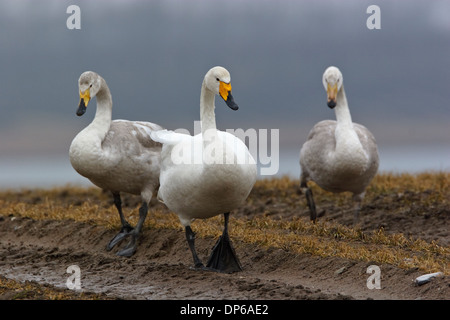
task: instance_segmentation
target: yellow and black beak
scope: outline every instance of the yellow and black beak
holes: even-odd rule
[[[333,85],[330,85],[328,82],[327,87],[327,104],[329,108],[333,109],[336,105],[336,99],[338,88],[337,83]]]
[[[239,107],[238,106],[235,102],[233,97],[231,93],[232,88],[230,83],[225,83],[221,81],[220,80],[219,89],[219,93],[222,98],[223,98],[227,105],[227,106],[233,110],[238,110]]]
[[[78,108],[76,113],[78,116],[82,116],[86,111],[87,106],[90,100],[90,92],[89,87],[88,90],[87,88],[83,94],[80,90],[80,100]]]

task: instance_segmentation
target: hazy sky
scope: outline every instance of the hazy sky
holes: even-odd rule
[[[193,122],[199,119],[199,102],[201,82],[205,73],[216,64],[226,67],[231,72],[233,95],[241,108],[233,113],[221,100],[216,99],[217,124],[220,129],[234,128],[279,129],[281,148],[299,149],[313,125],[323,119],[334,119],[334,112],[326,106],[326,95],[321,82],[323,71],[330,65],[338,66],[343,73],[347,96],[353,120],[365,125],[372,131],[381,147],[426,145],[431,144],[450,147],[450,1],[260,1],[242,0],[220,1],[193,0],[185,1],[122,1],[0,0],[0,157],[29,157],[40,154],[66,154],[74,136],[94,118],[95,101],[90,104],[85,115],[80,118],[74,114],[79,100],[77,81],[82,71],[93,70],[103,76],[110,87],[114,103],[113,118],[151,121],[170,129],[183,128],[193,130]],[[81,8],[81,30],[70,30],[66,28],[67,6],[75,4]],[[381,10],[381,30],[369,30],[366,25],[368,5],[377,4]]]

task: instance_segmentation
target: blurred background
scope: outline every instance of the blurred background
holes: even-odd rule
[[[105,78],[113,96],[113,118],[155,122],[169,129],[185,128],[193,132],[194,121],[199,120],[200,87],[205,73],[216,64],[226,67],[231,73],[234,97],[241,109],[233,113],[221,100],[215,99],[218,129],[280,129],[280,151],[278,176],[287,175],[298,178],[300,171],[298,160],[299,151],[313,125],[322,119],[335,119],[334,112],[326,106],[326,95],[321,80],[324,70],[331,65],[339,67],[343,73],[346,92],[353,121],[365,125],[374,134],[379,146],[381,172],[450,171],[450,1],[363,1],[359,0],[339,1],[264,1],[238,0],[220,1],[204,0],[124,1],[0,0],[0,188],[47,187],[68,184],[90,185],[88,180],[78,175],[71,167],[68,152],[71,141],[94,118],[96,101],[92,101],[84,117],[77,117],[75,113],[79,100],[77,81],[81,73],[87,70],[96,71]],[[371,15],[365,12],[373,3],[381,8],[381,30],[369,30],[365,23]],[[81,30],[69,30],[65,24],[71,14],[65,12],[70,4],[81,8]]]

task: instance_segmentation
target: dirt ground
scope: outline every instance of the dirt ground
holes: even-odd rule
[[[192,257],[188,248],[183,230],[144,228],[136,254],[130,258],[121,257],[105,250],[106,245],[117,231],[103,226],[69,220],[36,220],[10,214],[0,216],[0,273],[4,281],[8,280],[35,285],[34,291],[41,286],[49,287],[73,296],[62,299],[80,298],[80,292],[88,298],[93,294],[95,299],[287,299],[295,300],[314,299],[336,300],[351,299],[450,299],[450,280],[448,276],[439,277],[419,287],[413,280],[424,273],[416,268],[403,269],[387,264],[378,265],[381,271],[381,289],[368,289],[367,282],[369,275],[367,269],[373,262],[356,261],[337,257],[321,257],[308,254],[294,254],[284,249],[268,248],[231,239],[244,269],[241,273],[223,274],[192,269]],[[424,208],[422,198],[429,196],[429,191],[418,193],[385,195],[371,198],[364,205],[361,212],[361,229],[365,231],[383,229],[389,233],[402,233],[409,237],[435,242],[442,246],[448,247],[450,243],[450,208],[433,204]],[[307,219],[308,214],[303,197],[295,188],[287,194],[261,188],[253,191],[245,205],[231,214],[238,219],[248,219],[263,215],[276,219],[289,219],[299,214]],[[322,215],[321,219],[330,219],[348,226],[352,223],[351,202],[318,201],[317,206]],[[65,270],[72,265],[78,265],[81,271],[81,291],[72,291],[66,288],[66,282],[69,275]],[[200,258],[206,261],[216,238],[197,238],[196,245]],[[17,201],[38,203],[45,200],[28,193],[17,192]],[[9,290],[0,282],[0,299],[15,299],[18,290]],[[125,196],[123,200],[126,207],[134,208],[139,198]],[[83,199],[73,199],[67,192],[57,200],[73,204]],[[45,297],[28,293],[24,298],[41,299]],[[405,208],[404,196],[408,198],[409,207]],[[113,203],[106,194],[107,206]],[[162,205],[153,203],[151,210]],[[397,214],[385,214],[390,210]]]

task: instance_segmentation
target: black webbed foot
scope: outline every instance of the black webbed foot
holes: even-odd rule
[[[137,246],[137,241],[139,234],[136,233],[135,230],[134,230],[129,233],[125,236],[130,236],[131,238],[127,245],[121,250],[117,252],[117,255],[126,257],[130,257],[136,252]]]
[[[237,272],[242,271],[241,265],[229,238],[228,231],[228,225],[229,213],[224,213],[225,220],[225,224],[223,233],[218,240],[212,250],[211,255],[206,266],[207,269],[213,270],[218,272],[229,273]]]
[[[128,224],[125,224],[121,229],[119,233],[114,236],[108,244],[107,247],[108,252],[126,237],[135,229]]]
[[[242,268],[234,250],[229,239],[228,235],[222,235],[216,243],[213,249],[210,257],[206,266],[207,269],[219,272],[230,273],[242,271]]]

